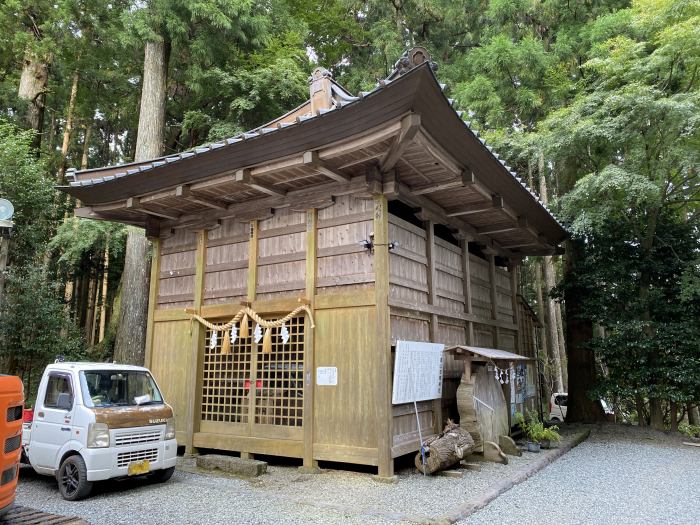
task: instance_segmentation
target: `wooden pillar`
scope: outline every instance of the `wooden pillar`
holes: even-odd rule
[[[305,366],[303,412],[303,438],[304,442],[303,463],[303,469],[309,471],[316,471],[319,463],[313,458],[314,414],[314,383],[315,379],[314,348],[315,330],[310,329],[310,323],[307,318],[304,327],[304,362]],[[317,234],[318,214],[316,209],[307,210],[306,222],[306,297],[310,302],[310,310],[314,313],[317,275]]]
[[[488,256],[489,268],[490,294],[491,308],[491,320],[498,320],[497,286],[496,274],[495,255],[492,251],[490,254],[487,250],[486,252]],[[498,326],[493,326],[494,340],[494,347],[498,348],[500,343],[499,330]]]
[[[249,245],[248,262],[247,293],[246,298],[250,303],[256,299],[257,291],[257,270],[258,266],[257,262],[258,254],[258,239],[259,227],[258,220],[255,219],[250,221],[249,228]],[[255,419],[255,409],[257,389],[251,387],[250,390],[248,426],[251,430]],[[254,374],[257,367],[257,358],[258,344],[252,340],[251,349],[251,373]],[[245,451],[240,451],[241,458],[246,459],[253,459],[255,454]],[[251,385],[255,384],[255,377],[250,377]]]
[[[391,449],[393,440],[393,424],[391,399],[392,383],[389,296],[388,207],[386,196],[377,194],[374,198],[374,263],[375,279],[376,321],[375,341],[376,347],[376,401],[378,464],[378,477],[383,478],[392,478],[394,473],[394,466]]]
[[[426,248],[427,270],[428,300],[428,305],[435,305],[437,301],[436,286],[437,288],[436,277],[437,272],[435,258],[436,247],[435,243],[434,222],[430,220],[424,222],[424,226],[426,231]],[[433,431],[439,434],[442,430],[442,421],[443,417],[442,410],[442,399],[437,399],[432,401],[433,419]],[[429,340],[434,343],[438,342],[439,319],[436,313],[430,314],[429,333]]]
[[[249,230],[249,250],[247,290],[247,301],[253,301],[256,299],[257,275],[258,240],[258,220],[251,220]]]
[[[515,353],[523,355],[522,350],[523,350],[522,346],[523,336],[520,324],[519,306],[518,303],[519,260],[510,258],[508,267],[510,279],[511,295],[511,299],[513,314],[513,322],[516,326],[516,331],[515,335],[514,348]]]
[[[157,307],[157,302],[159,283],[161,242],[159,238],[151,238],[152,248],[152,257],[150,279],[150,284],[148,308],[147,321],[147,327],[144,364],[148,368],[152,367],[152,354],[154,326],[154,313]]]
[[[470,240],[467,236],[462,236],[462,267],[463,281],[464,309],[465,313],[470,315],[473,314],[472,299],[470,254],[469,253],[469,244]],[[466,340],[468,345],[472,345],[475,344],[474,333],[474,322],[468,319],[466,327]]]
[[[202,361],[206,332],[204,326],[194,321],[191,325],[191,356],[187,387],[190,394],[187,410],[186,453],[190,454],[196,452],[193,443],[194,433],[198,430],[200,418],[201,380]],[[194,310],[200,314],[203,303],[205,276],[207,230],[198,230],[196,234],[194,299]]]

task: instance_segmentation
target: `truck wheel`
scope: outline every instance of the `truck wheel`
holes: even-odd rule
[[[150,474],[149,477],[151,480],[157,483],[162,483],[168,481],[172,476],[175,470],[175,467],[170,467],[170,468],[158,470]]]
[[[74,501],[82,499],[86,497],[90,494],[93,483],[87,480],[87,470],[83,458],[79,455],[73,455],[65,459],[59,468],[58,477],[58,482],[59,490],[63,498],[70,501]]]

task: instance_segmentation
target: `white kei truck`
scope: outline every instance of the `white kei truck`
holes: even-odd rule
[[[37,473],[56,476],[61,495],[67,500],[78,500],[89,496],[94,481],[133,476],[147,476],[157,482],[166,482],[172,475],[175,468],[177,452],[172,408],[165,403],[158,387],[148,369],[136,366],[102,363],[58,362],[47,366],[40,383],[31,421],[25,421],[22,434],[23,460],[29,463]]]

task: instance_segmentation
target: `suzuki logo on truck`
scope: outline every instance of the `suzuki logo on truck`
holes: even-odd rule
[[[159,418],[157,419],[149,419],[149,424],[165,424],[167,420],[165,419],[167,418]]]

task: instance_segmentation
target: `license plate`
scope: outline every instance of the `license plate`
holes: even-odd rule
[[[150,464],[148,460],[141,460],[143,461],[130,462],[128,465],[128,475],[131,476],[145,474],[150,471]]]

